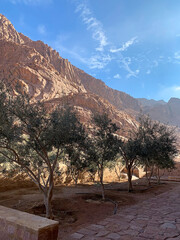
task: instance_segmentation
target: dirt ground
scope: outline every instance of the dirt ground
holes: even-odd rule
[[[118,212],[125,206],[131,205],[167,191],[174,188],[177,183],[168,182],[158,185],[154,182],[148,189],[144,179],[133,181],[134,189],[132,193],[127,193],[127,182],[106,184],[105,187],[107,201],[103,202],[101,200],[101,193],[99,184],[86,185],[68,186],[56,186],[54,191],[53,204],[53,211],[55,219],[59,221],[59,236],[61,240],[68,234],[76,231],[80,228],[84,227],[89,224],[95,223],[114,213],[115,207],[115,201],[118,205]],[[45,216],[45,209],[43,203],[43,197],[37,188],[31,183],[27,181],[23,187],[22,181],[10,181],[8,182],[0,178],[0,205],[16,209],[41,216]]]

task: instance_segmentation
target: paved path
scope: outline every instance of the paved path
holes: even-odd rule
[[[180,240],[180,184],[178,184],[177,187],[170,191],[162,194],[138,204],[133,206],[124,208],[123,210],[119,210],[117,214],[107,218],[99,223],[90,225],[67,237],[66,240],[75,240],[79,239],[84,240],[143,240],[147,239],[162,240]]]

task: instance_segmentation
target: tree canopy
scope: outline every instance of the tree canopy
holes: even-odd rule
[[[0,93],[0,104],[1,108],[0,121],[0,148],[1,162],[4,161],[8,162],[12,165],[20,168],[27,173],[27,174],[39,188],[44,196],[44,203],[46,207],[46,216],[51,219],[52,213],[51,202],[53,194],[54,182],[54,173],[58,167],[58,162],[61,158],[61,153],[69,149],[71,145],[78,144],[82,145],[83,140],[84,142],[83,128],[72,109],[68,107],[63,108],[58,107],[50,112],[49,113],[42,102],[32,103],[30,98],[24,93],[20,93],[16,96],[10,95],[12,96],[7,95],[6,90],[2,89]]]

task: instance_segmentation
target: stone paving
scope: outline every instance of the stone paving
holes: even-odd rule
[[[180,184],[177,184],[177,187],[170,191],[159,195],[155,197],[146,200],[139,204],[124,208],[119,210],[117,214],[107,218],[97,224],[93,224],[81,229],[67,237],[66,240],[128,240],[143,240],[147,239],[162,240],[180,240]]]

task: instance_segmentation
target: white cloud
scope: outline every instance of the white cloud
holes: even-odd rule
[[[113,78],[117,79],[121,79],[121,78],[120,74],[117,74],[113,76],[115,77]]]
[[[174,57],[176,60],[180,60],[180,51],[178,51],[174,53]]]
[[[47,4],[51,3],[53,0],[8,0],[12,3],[15,4],[21,4],[32,5]]]
[[[132,38],[123,44],[121,48],[118,48],[110,49],[110,52],[114,53],[126,51],[130,46],[138,42],[137,37],[134,37]]]
[[[138,69],[134,71],[132,70],[130,66],[132,62],[131,58],[129,57],[123,57],[122,53],[120,56],[119,63],[121,64],[120,67],[125,69],[126,70],[128,74],[125,76],[128,78],[133,77],[137,78],[138,73],[139,75],[140,70]]]
[[[134,71],[133,71],[129,68],[128,72],[129,72],[126,77],[128,78],[133,77],[137,78],[138,73],[139,75],[140,70],[138,69]]]
[[[175,92],[180,91],[180,86],[176,86],[173,88]]]
[[[107,54],[107,55],[102,53],[100,54],[95,54],[90,57],[84,57],[80,55],[84,55],[85,53],[83,49],[76,46],[72,47],[72,49],[70,49],[66,47],[64,47],[62,43],[66,38],[65,39],[60,36],[58,36],[56,41],[54,43],[55,48],[61,53],[63,52],[70,55],[73,58],[86,65],[91,69],[102,69],[112,60],[111,56]]]
[[[80,12],[80,15],[83,21],[87,26],[87,30],[90,30],[92,33],[92,38],[97,41],[99,46],[96,49],[96,51],[103,51],[105,46],[108,44],[107,41],[107,37],[106,37],[104,32],[103,29],[101,22],[94,17],[92,12],[91,11],[85,4],[86,3],[81,3],[83,4],[78,4],[77,9],[76,7],[76,12]]]
[[[176,64],[180,64],[180,51],[175,51],[177,52],[173,52],[175,53],[171,56],[167,57],[167,62],[169,63]]]
[[[147,74],[149,75],[151,72],[151,70],[147,70],[146,73]]]
[[[96,55],[92,56],[89,60],[88,58],[87,64],[88,63],[90,69],[102,69],[112,60],[111,56],[107,55]]]
[[[37,31],[38,29],[39,34],[44,35],[46,35],[46,29],[45,25],[44,25],[40,24],[42,25],[38,25]]]

